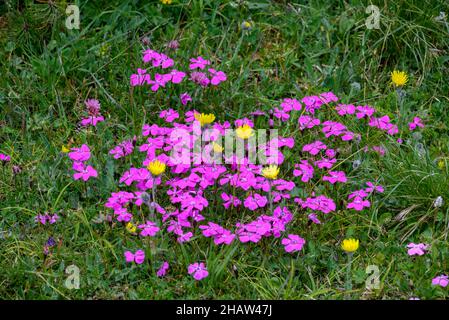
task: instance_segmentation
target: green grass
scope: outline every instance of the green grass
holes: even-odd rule
[[[449,23],[433,19],[443,11],[449,14],[449,6],[445,0],[345,1],[175,1],[169,6],[156,1],[77,1],[81,14],[81,30],[67,30],[65,26],[65,1],[43,2],[6,0],[0,7],[0,151],[11,155],[12,163],[0,167],[0,297],[6,299],[219,299],[344,299],[346,257],[338,246],[344,236],[355,236],[362,242],[353,262],[353,299],[406,299],[415,296],[425,299],[448,298],[448,289],[431,286],[431,278],[449,272],[447,239],[449,216],[449,138],[447,106],[449,102]],[[299,97],[331,90],[345,102],[374,105],[380,112],[398,120],[402,127],[416,115],[427,121],[421,136],[403,136],[407,143],[401,148],[391,147],[384,158],[349,152],[344,167],[351,168],[354,157],[360,157],[362,165],[347,174],[355,180],[379,179],[387,191],[362,213],[342,210],[330,215],[324,224],[316,228],[307,225],[301,216],[293,228],[308,241],[305,250],[299,255],[287,255],[276,240],[266,238],[258,244],[237,244],[227,247],[215,246],[209,239],[199,238],[181,246],[168,236],[159,240],[143,239],[149,262],[140,267],[125,265],[122,248],[132,248],[136,240],[116,226],[91,221],[108,211],[104,204],[130,160],[115,161],[106,153],[119,142],[140,133],[143,123],[158,122],[157,112],[170,106],[184,89],[176,87],[150,96],[144,88],[129,89],[129,74],[141,65],[142,38],[150,38],[152,48],[159,50],[170,40],[179,39],[180,49],[171,55],[177,61],[187,61],[190,57],[201,55],[219,64],[229,80],[216,89],[197,93],[194,107],[204,112],[213,111],[219,119],[235,120],[258,108],[268,110],[284,97]],[[60,154],[61,146],[70,143],[74,146],[86,143],[93,148],[93,164],[101,174],[96,181],[85,184],[72,181],[69,160]],[[96,130],[76,131],[85,100],[88,96],[100,99],[106,120]],[[410,76],[403,107],[399,108],[388,74],[394,69],[405,70]],[[197,260],[206,260],[211,276],[198,283],[186,274],[187,264]],[[81,286],[80,290],[68,290],[64,285],[66,267],[73,264],[81,269]],[[33,216],[46,211],[58,211],[63,219],[51,228],[34,225]],[[365,289],[367,265],[378,265],[381,273],[381,288],[371,291]],[[381,12],[381,29],[367,30],[365,7],[370,4],[376,4]],[[413,258],[407,256],[405,246],[410,241],[431,243],[432,250],[425,256]],[[50,235],[61,241],[51,257],[44,258],[41,248]],[[171,269],[167,278],[159,279],[154,274],[162,259],[170,260]],[[431,204],[438,195],[445,200],[443,207],[435,209]],[[246,19],[255,23],[250,31],[242,31],[240,26]],[[365,134],[364,139],[385,142],[383,137]],[[364,129],[362,123],[352,123],[354,130]],[[12,165],[21,167],[21,173],[13,174]]]

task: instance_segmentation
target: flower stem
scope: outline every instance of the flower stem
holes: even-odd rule
[[[349,291],[353,290],[352,289],[352,263],[353,253],[347,253],[348,259],[348,263],[346,272],[346,276],[345,289],[346,293],[345,294],[345,298],[346,300],[350,299],[350,295]]]
[[[268,196],[269,194],[269,199],[270,211],[272,215],[273,213],[273,207],[272,190],[272,184],[271,180],[268,180],[269,185],[269,189]]]

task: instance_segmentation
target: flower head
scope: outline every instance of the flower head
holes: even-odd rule
[[[276,179],[280,171],[279,167],[276,165],[269,165],[269,166],[262,169],[262,176],[266,177],[265,178],[273,180]]]
[[[245,140],[245,139],[249,139],[254,133],[252,128],[247,124],[244,124],[236,129],[236,133],[238,137]]]
[[[194,116],[196,120],[200,122],[201,126],[203,126],[212,123],[215,119],[215,115],[213,114],[196,113]]]
[[[391,74],[391,79],[393,84],[398,87],[404,86],[407,82],[408,81],[408,77],[406,73],[404,71],[400,71],[394,70]]]
[[[353,239],[354,238],[350,238],[348,239],[344,239],[341,246],[343,250],[347,252],[348,253],[352,253],[356,251],[359,247],[359,240]]]
[[[200,262],[202,263],[194,263],[188,266],[188,273],[192,275],[195,280],[199,281],[208,276],[208,272],[206,267],[204,263]]]
[[[137,229],[137,226],[132,223],[133,222],[128,222],[126,225],[126,230],[131,233],[135,233]]]
[[[215,153],[222,153],[224,149],[220,144],[213,142],[212,145],[213,145],[213,149]]]
[[[147,167],[153,176],[158,176],[165,172],[166,166],[166,164],[158,160],[154,160],[150,162]]]

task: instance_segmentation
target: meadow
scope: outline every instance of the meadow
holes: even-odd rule
[[[0,4],[0,248],[0,299],[445,299],[449,297],[449,128],[449,3],[444,0],[363,0],[265,1],[191,0],[34,1],[7,0]],[[261,147],[267,163],[249,163],[248,158],[257,132],[276,128],[278,136]],[[206,142],[177,164],[169,157],[186,136]],[[227,128],[245,150],[243,157],[225,153]],[[67,26],[67,5],[77,4],[80,14],[79,29]],[[195,163],[203,149],[217,157],[206,163]],[[376,13],[369,6],[379,9],[379,26],[375,26]]]

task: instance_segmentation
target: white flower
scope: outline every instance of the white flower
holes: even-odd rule
[[[436,208],[442,207],[443,203],[443,198],[440,196],[438,196],[434,201],[433,206]]]

